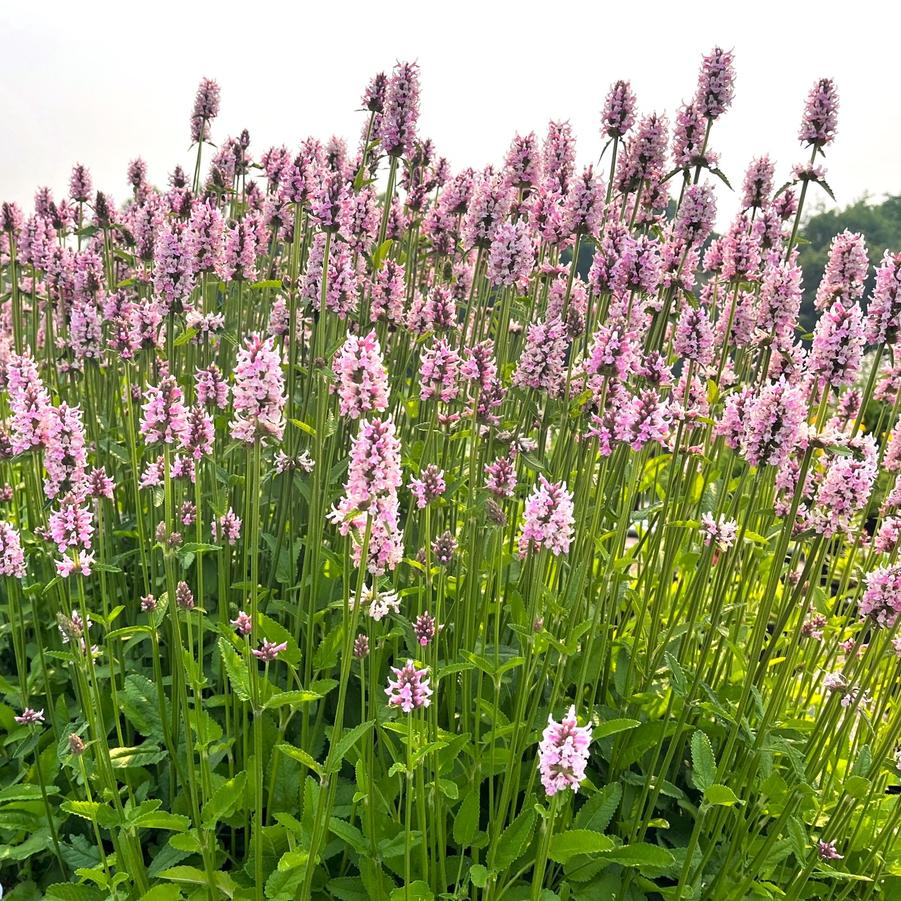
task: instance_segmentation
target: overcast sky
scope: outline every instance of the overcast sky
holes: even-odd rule
[[[785,180],[792,164],[806,157],[795,137],[806,92],[818,77],[834,77],[841,96],[838,136],[827,157],[828,178],[841,205],[867,194],[901,193],[901,99],[898,47],[901,3],[859,1],[853,4],[770,2],[748,4],[680,3],[542,2],[332,2],[309,5],[301,2],[84,2],[43,2],[0,6],[0,129],[0,196],[29,206],[37,185],[63,191],[73,162],[89,165],[96,185],[123,199],[127,161],[139,155],[147,161],[151,181],[160,185],[176,162],[190,166],[188,118],[200,76],[216,78],[222,87],[222,112],[213,129],[214,141],[248,128],[257,155],[273,143],[295,147],[303,137],[338,134],[355,143],[361,130],[360,96],[370,76],[401,59],[418,60],[422,71],[421,136],[432,138],[454,168],[500,161],[514,131],[543,133],[549,118],[569,119],[578,138],[581,162],[595,161],[600,151],[599,111],[610,82],[630,78],[643,111],[673,111],[693,93],[700,56],[716,44],[735,51],[738,76],[734,106],[715,126],[711,142],[734,185],[752,157],[768,151],[777,163],[777,184]],[[735,204],[721,191],[721,209],[730,215]]]

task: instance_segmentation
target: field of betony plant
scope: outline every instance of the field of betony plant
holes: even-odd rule
[[[291,150],[215,134],[219,86],[202,81],[189,123],[196,163],[155,187],[140,159],[128,165],[129,196],[117,204],[76,164],[66,192],[41,187],[28,214],[5,202],[0,213],[0,875],[8,899],[491,899],[714,899],[901,898],[901,703],[901,559],[901,364],[893,358],[901,324],[901,253],[871,262],[860,234],[837,234],[817,295],[814,332],[800,330],[802,213],[813,192],[829,189],[821,159],[836,135],[838,93],[830,79],[816,82],[802,107],[799,162],[781,188],[769,157],[755,158],[743,179],[715,154],[717,123],[733,101],[733,55],[717,48],[703,59],[695,94],[674,116],[639,112],[628,81],[610,88],[588,155],[599,163],[578,170],[568,123],[514,138],[503,161],[457,172],[417,130],[421,73],[408,62],[374,78],[363,95],[359,140],[310,138]],[[722,235],[713,234],[717,201],[740,210]]]

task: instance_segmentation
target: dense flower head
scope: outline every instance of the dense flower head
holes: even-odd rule
[[[734,67],[734,55],[732,51],[726,51],[716,46],[710,53],[704,56],[699,74],[696,99],[702,114],[709,119],[716,119],[728,109],[732,102],[734,91],[735,72]]]
[[[350,333],[333,361],[333,370],[338,381],[337,388],[339,396],[341,415],[356,419],[374,412],[384,412],[388,407],[388,377],[375,331],[360,338]]]
[[[235,439],[246,443],[273,438],[280,442],[285,428],[284,411],[286,400],[280,350],[275,347],[272,339],[254,334],[245,339],[244,345],[238,352],[233,393],[234,418],[231,426],[231,434]]]
[[[428,646],[435,637],[437,629],[435,619],[426,611],[419,615],[415,620],[413,624],[413,629],[414,635],[418,644],[423,647]]]
[[[383,149],[389,156],[398,156],[409,153],[413,146],[419,114],[419,68],[417,63],[397,63],[392,72],[387,84],[378,135]]]
[[[537,186],[541,179],[541,152],[536,135],[533,132],[525,136],[515,135],[506,156],[504,169],[506,177],[513,186],[520,188],[531,188]]]
[[[49,394],[44,386],[33,357],[27,352],[23,354],[11,354],[8,359],[6,369],[6,383],[12,415],[11,420],[11,449],[14,454],[22,453],[34,447],[46,445],[49,439],[52,412]]]
[[[89,171],[83,164],[76,164],[73,169],[70,177],[69,188],[69,194],[72,200],[81,203],[85,203],[89,201],[92,195],[93,190],[92,179]]]
[[[830,79],[819,79],[811,89],[808,95],[803,113],[801,126],[798,135],[800,142],[822,148],[834,140],[837,125],[838,95],[834,82]]]
[[[718,157],[707,147],[707,121],[699,105],[695,102],[681,105],[677,113],[674,128],[672,153],[675,166],[684,170],[699,166],[714,166]]]
[[[220,101],[220,89],[218,83],[208,78],[203,78],[198,87],[191,116],[191,140],[195,143],[209,139],[209,126],[219,113]]]
[[[673,345],[673,349],[679,356],[697,363],[702,366],[709,365],[713,359],[713,333],[707,312],[703,307],[693,307],[686,304],[679,318],[676,328]]]
[[[826,267],[816,294],[815,305],[818,310],[826,309],[837,299],[849,304],[863,296],[864,284],[869,268],[868,256],[864,235],[845,230],[833,238]]]
[[[145,391],[140,430],[147,444],[165,443],[170,445],[180,443],[188,427],[187,411],[183,402],[183,392],[173,377],[167,376],[156,386],[151,386]]]
[[[715,519],[710,512],[706,512],[701,515],[701,522],[700,526],[703,543],[708,546],[714,545],[721,551],[727,551],[735,542],[737,535],[737,524],[735,520],[728,519],[724,516]]]
[[[635,112],[637,101],[629,81],[618,80],[611,87],[607,95],[601,117],[602,127],[602,133],[612,138],[621,138],[630,130],[635,120]]]
[[[485,465],[486,483],[486,489],[498,498],[508,498],[513,496],[517,483],[516,467],[513,460],[506,456],[502,456]]]
[[[543,149],[543,167],[545,184],[550,187],[559,195],[565,195],[569,187],[570,180],[574,171],[575,155],[575,143],[570,124],[566,122],[551,121],[548,126],[548,130]]]
[[[412,659],[408,659],[402,668],[390,667],[395,678],[389,678],[388,685],[385,692],[389,700],[389,705],[398,707],[405,713],[410,713],[416,709],[430,706],[432,693],[428,676],[428,668],[418,669]]]
[[[892,628],[901,609],[901,563],[895,563],[888,566],[875,569],[866,575],[866,589],[860,604],[860,614],[871,618],[882,628]]]
[[[422,351],[420,367],[420,399],[424,401],[435,397],[446,403],[450,403],[459,394],[459,373],[461,360],[457,351],[453,349],[445,338],[439,338]]]
[[[604,185],[594,174],[593,167],[588,165],[577,178],[572,179],[564,200],[563,215],[564,230],[569,234],[578,235],[593,235],[597,232],[603,216],[604,208]]]
[[[22,725],[36,725],[44,722],[44,709],[36,710],[30,707],[24,709],[22,714],[14,716],[15,723]]]
[[[646,387],[637,394],[630,396],[621,404],[614,421],[614,435],[617,440],[626,443],[634,451],[639,451],[646,445],[653,442],[662,446],[666,444],[670,430],[671,416],[667,402],[663,399],[658,391]]]
[[[429,464],[422,471],[418,477],[410,480],[409,487],[416,501],[417,508],[422,509],[446,492],[446,484],[443,471],[434,464]]]
[[[569,342],[566,325],[561,319],[557,318],[547,322],[540,321],[529,325],[524,348],[512,378],[513,386],[543,390],[553,395],[558,393],[562,385],[565,373],[565,357]]]
[[[703,244],[712,231],[716,215],[715,196],[711,185],[692,185],[687,188],[674,222],[673,236],[677,242],[690,246]]]
[[[574,525],[573,504],[573,495],[567,490],[566,483],[552,483],[543,475],[539,475],[539,480],[526,501],[518,544],[519,557],[526,557],[531,550],[546,547],[555,555],[568,553],[572,539]]]
[[[534,262],[535,253],[529,228],[523,220],[512,223],[504,223],[495,231],[490,247],[487,268],[488,277],[492,284],[500,286],[513,286],[523,289],[528,285]]]
[[[570,788],[575,794],[584,778],[589,755],[589,746],[592,739],[592,725],[579,727],[576,716],[575,706],[571,706],[566,716],[559,722],[555,721],[552,716],[548,716],[548,724],[544,730],[539,745],[538,767],[546,794],[551,796]]]
[[[867,343],[876,345],[885,342],[893,344],[897,341],[899,330],[901,326],[901,253],[894,254],[886,250],[882,261],[876,270],[875,283],[872,297],[867,308],[865,334]]]
[[[47,438],[44,454],[44,466],[47,472],[44,487],[46,496],[52,500],[62,493],[81,487],[87,476],[87,456],[84,426],[80,409],[64,403],[50,409]]]
[[[25,557],[19,533],[10,523],[0,520],[0,575],[21,579],[25,577],[26,571]]]
[[[777,466],[784,462],[799,440],[802,425],[806,417],[807,409],[802,389],[789,383],[782,378],[765,386],[754,399],[749,399],[745,412],[745,428],[742,443],[742,453],[752,466],[770,465]]]
[[[862,310],[857,302],[846,305],[840,300],[836,300],[829,309],[825,311],[818,321],[815,329],[808,363],[811,374],[821,382],[836,387],[848,386],[854,383],[860,371],[865,340]]]
[[[797,257],[794,253],[789,260],[772,262],[766,264],[760,286],[757,323],[758,328],[769,334],[786,335],[793,331],[800,309],[803,294],[802,283],[802,271],[797,261]]]
[[[493,173],[485,173],[474,190],[463,219],[461,232],[464,244],[471,247],[489,248],[501,224],[509,211],[512,202],[511,187],[501,176]]]
[[[405,292],[405,270],[402,264],[390,259],[375,274],[372,281],[370,299],[370,318],[372,322],[386,320],[394,325],[400,325],[404,320]]]
[[[763,208],[769,201],[772,191],[775,166],[768,156],[763,156],[752,160],[745,174],[743,184],[742,207],[746,209],[753,208]]]
[[[837,454],[830,460],[820,480],[810,509],[805,515],[806,525],[820,534],[830,537],[850,527],[851,518],[861,510],[869,499],[877,473],[877,450],[872,436],[865,435],[844,443],[848,453]]]
[[[623,193],[636,190],[642,182],[652,179],[665,168],[666,149],[668,124],[665,116],[654,113],[641,117],[636,132],[618,160],[616,186]]]

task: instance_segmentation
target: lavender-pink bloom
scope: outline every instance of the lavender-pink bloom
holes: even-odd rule
[[[676,327],[673,345],[675,353],[688,360],[694,361],[703,366],[709,365],[713,359],[713,334],[708,315],[705,309],[701,307],[695,308],[687,304],[682,311]]]
[[[575,152],[575,143],[569,123],[550,121],[543,149],[543,164],[545,185],[551,188],[560,195],[566,194],[574,170]]]
[[[24,579],[26,572],[25,557],[21,542],[20,535],[10,523],[0,520],[0,575],[20,579]]]
[[[848,304],[863,297],[864,283],[870,266],[864,235],[846,230],[833,238],[827,263],[823,276],[817,290],[815,305],[818,310],[826,309],[836,300],[841,300]]]
[[[416,500],[417,508],[422,509],[446,492],[446,484],[444,478],[444,471],[433,464],[429,464],[422,471],[419,477],[410,480],[409,485],[411,492]]]
[[[802,426],[806,418],[807,408],[803,390],[782,378],[765,386],[756,397],[748,402],[742,448],[745,459],[753,466],[771,465],[778,466],[782,464],[795,447],[800,438]]]
[[[595,235],[598,229],[604,212],[604,185],[594,174],[593,167],[589,165],[583,171],[580,176],[572,181],[566,195],[563,211],[563,227],[569,235]]]
[[[636,98],[629,81],[618,80],[611,87],[606,98],[601,118],[602,124],[602,133],[612,138],[621,138],[630,130],[635,120]]]
[[[416,135],[416,129],[419,113],[419,69],[417,63],[397,63],[388,81],[378,135],[383,149],[390,156],[396,157],[411,152]]]
[[[522,290],[527,287],[534,262],[535,253],[528,227],[524,221],[520,220],[514,223],[504,223],[495,231],[490,248],[487,269],[487,277],[492,284],[500,286],[514,286]]]
[[[569,343],[566,326],[559,318],[547,322],[536,322],[529,326],[524,349],[512,378],[512,384],[517,387],[539,389],[544,390],[554,396],[558,393],[562,385],[565,373],[565,358]]]
[[[541,179],[541,154],[535,134],[533,132],[525,136],[516,135],[512,141],[505,160],[504,172],[507,180],[516,187],[522,189],[528,189],[537,186]]]
[[[245,339],[244,346],[239,350],[235,370],[235,385],[233,391],[234,417],[231,428],[231,435],[237,440],[246,443],[273,438],[280,442],[285,428],[284,411],[286,400],[280,350],[275,348],[272,338],[263,339],[258,335],[254,334]]]
[[[866,589],[860,604],[860,613],[864,616],[870,617],[882,628],[892,628],[901,609],[901,563],[894,564],[876,569],[866,575]]]
[[[546,547],[555,555],[568,553],[573,534],[574,520],[572,495],[567,489],[565,482],[551,483],[543,475],[539,475],[539,480],[526,502],[523,514],[522,528],[518,541],[518,554],[523,559],[532,549]]]
[[[808,361],[810,372],[823,384],[840,387],[853,384],[860,372],[864,345],[863,313],[858,302],[845,306],[841,300],[836,300],[817,322]]]
[[[389,699],[389,705],[398,707],[405,713],[410,713],[416,709],[430,706],[432,693],[428,678],[428,668],[418,669],[413,660],[408,659],[405,665],[401,668],[390,667],[395,677],[390,678],[385,692]]]
[[[140,430],[148,445],[159,443],[172,444],[179,443],[187,428],[187,412],[183,402],[183,393],[173,377],[167,375],[158,386],[151,386],[145,391]]]
[[[716,47],[711,52],[703,57],[696,94],[696,100],[704,116],[712,120],[716,119],[726,111],[732,103],[735,77],[733,52]]]
[[[882,261],[877,270],[873,294],[867,309],[865,333],[866,340],[868,344],[896,343],[901,325],[901,253],[893,254],[886,250]]]
[[[350,333],[333,361],[333,369],[338,381],[337,390],[339,395],[341,415],[357,419],[373,411],[383,412],[388,406],[388,377],[375,331],[361,338]]]
[[[436,396],[446,404],[454,400],[459,392],[459,380],[460,358],[457,352],[450,346],[445,338],[438,338],[422,352],[420,367],[420,399],[424,401]]]
[[[702,245],[712,231],[716,213],[715,195],[710,185],[691,185],[686,190],[674,222],[673,235],[676,241],[687,246]]]
[[[768,204],[773,186],[773,180],[775,168],[773,163],[768,156],[753,159],[744,175],[743,188],[742,209],[748,209],[753,208],[760,209]]]
[[[540,772],[542,784],[548,797],[570,788],[575,794],[584,778],[589,755],[589,746],[592,739],[592,729],[591,725],[582,727],[578,726],[574,704],[560,723],[556,722],[550,715],[539,745],[538,768]]]
[[[209,139],[209,125],[218,114],[220,103],[220,89],[216,81],[203,77],[198,88],[191,117],[191,141],[196,143]]]
[[[802,143],[822,148],[834,140],[837,125],[838,95],[834,82],[830,79],[820,79],[811,89],[807,98],[798,137]]]

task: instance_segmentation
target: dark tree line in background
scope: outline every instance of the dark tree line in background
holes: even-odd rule
[[[901,195],[888,197],[883,201],[875,204],[866,196],[843,208],[819,209],[806,218],[801,230],[803,237],[799,250],[799,260],[803,268],[805,289],[800,318],[802,326],[809,332],[815,324],[814,296],[825,267],[832,237],[845,229],[863,234],[866,239],[871,267],[867,281],[865,297],[869,297],[873,287],[875,270],[886,249],[894,253],[901,252]]]

